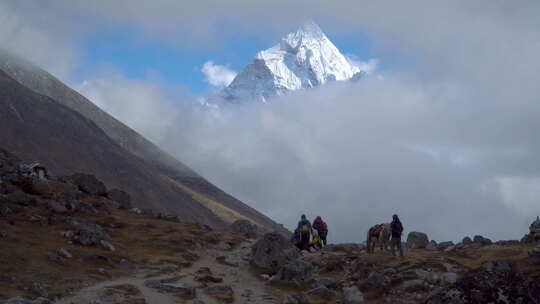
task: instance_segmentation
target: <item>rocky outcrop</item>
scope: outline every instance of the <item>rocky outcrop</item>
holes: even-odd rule
[[[407,237],[406,245],[408,248],[415,249],[424,248],[428,245],[429,241],[427,234],[420,232],[410,232]]]
[[[473,241],[469,236],[467,236],[463,238],[462,243],[464,245],[470,245],[474,242]]]
[[[278,272],[273,278],[273,280],[281,283],[298,285],[299,286],[309,281],[313,278],[313,272],[314,268],[311,263],[300,259],[286,263]]]
[[[126,192],[118,189],[112,189],[107,193],[107,197],[112,200],[116,202],[120,205],[120,208],[125,210],[129,210],[133,208],[131,200],[131,196]]]
[[[540,241],[540,217],[537,217],[536,220],[531,223],[529,227],[529,233],[524,236],[521,241],[523,243],[533,243],[539,241]]]
[[[473,238],[473,242],[474,244],[483,245],[491,245],[492,243],[492,241],[491,240],[480,235],[475,235]]]
[[[244,219],[240,219],[242,220],[237,220],[231,224],[230,228],[232,233],[243,236],[247,238],[255,238],[257,237],[258,229],[257,225],[256,225],[249,221]]]
[[[70,176],[64,177],[63,179],[77,186],[79,190],[88,194],[102,196],[107,194],[107,190],[103,182],[99,181],[94,175],[79,173],[77,173]]]
[[[478,303],[538,303],[540,296],[540,284],[537,282],[528,278],[525,274],[517,271],[512,263],[508,261],[494,261],[483,266],[481,271],[466,277],[449,286],[442,289],[427,299],[426,304],[455,304]]]
[[[80,244],[86,246],[101,245],[101,241],[103,240],[105,241],[110,240],[110,237],[100,225],[91,223],[85,223],[81,225],[79,230],[75,237]]]
[[[253,265],[262,269],[276,273],[280,268],[286,264],[299,258],[300,254],[296,248],[291,245],[283,235],[274,232],[266,234],[254,244],[252,248],[251,261]]]

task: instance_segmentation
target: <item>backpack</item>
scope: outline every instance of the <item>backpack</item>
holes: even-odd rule
[[[322,230],[325,231],[329,230],[328,229],[326,222],[323,221],[321,225],[322,226]]]

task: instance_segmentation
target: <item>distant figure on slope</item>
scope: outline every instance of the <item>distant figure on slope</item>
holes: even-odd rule
[[[396,255],[395,250],[396,246],[398,248],[400,256],[403,257],[403,251],[401,241],[401,237],[403,230],[403,226],[401,222],[398,217],[398,215],[394,214],[393,219],[391,223],[391,236],[392,234],[391,243],[391,249],[392,253],[394,256]]]
[[[318,215],[313,223],[313,229],[315,229],[318,233],[318,235],[322,242],[325,247],[327,244],[327,239],[328,229],[327,224],[322,220],[323,219],[319,216]]]
[[[310,221],[308,220],[307,219],[305,215],[302,215],[300,220],[298,224],[298,228],[297,228],[300,232],[300,246],[301,250],[308,250],[308,248],[310,240],[312,227]]]

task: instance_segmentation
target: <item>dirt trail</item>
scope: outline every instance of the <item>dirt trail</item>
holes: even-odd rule
[[[95,300],[100,300],[104,303],[142,304],[197,303],[197,299],[206,304],[223,303],[209,295],[205,294],[203,290],[206,285],[210,286],[216,283],[204,283],[196,281],[196,272],[205,267],[209,268],[213,277],[222,278],[224,282],[216,284],[230,286],[234,292],[234,303],[279,303],[280,296],[266,286],[265,282],[252,272],[248,262],[243,259],[250,251],[250,243],[245,243],[231,251],[225,251],[218,249],[210,249],[198,252],[200,259],[191,266],[180,271],[159,276],[147,277],[156,273],[156,269],[139,268],[133,276],[104,282],[82,289],[72,296],[62,299],[55,303],[62,304],[88,304]],[[186,284],[196,288],[196,298],[191,300],[186,300],[172,293],[162,293],[156,289],[145,286],[145,280],[164,280],[173,278],[175,284]],[[225,256],[228,263],[237,263],[239,267],[223,264],[215,259],[220,256]]]

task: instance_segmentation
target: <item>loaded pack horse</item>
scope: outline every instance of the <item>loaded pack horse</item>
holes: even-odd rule
[[[381,251],[387,250],[388,246],[391,236],[391,223],[384,223],[382,224],[378,224],[372,227],[368,230],[366,243],[367,245],[367,253],[373,253],[377,244],[380,245]]]

